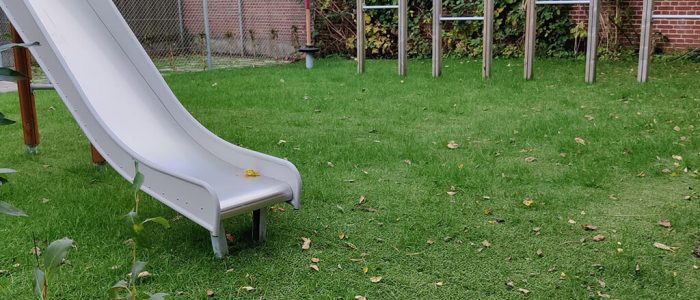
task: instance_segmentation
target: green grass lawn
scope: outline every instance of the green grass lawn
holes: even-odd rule
[[[185,106],[210,130],[231,142],[293,161],[304,179],[301,211],[284,205],[271,213],[267,243],[255,244],[248,235],[252,223],[248,215],[226,220],[226,228],[234,237],[229,258],[217,259],[213,257],[208,232],[156,201],[146,197],[140,211],[143,216],[164,216],[173,222],[170,230],[150,230],[150,247],[139,252],[152,275],[139,286],[143,291],[168,293],[177,299],[206,299],[207,288],[214,290],[216,299],[352,299],[359,294],[371,299],[577,298],[660,299],[697,299],[700,288],[700,259],[692,254],[700,238],[700,65],[684,62],[654,63],[648,84],[637,84],[634,62],[600,62],[598,84],[583,83],[583,61],[539,60],[535,67],[535,81],[523,82],[521,60],[495,60],[492,80],[481,81],[479,61],[446,60],[442,78],[431,78],[429,60],[409,61],[409,77],[395,76],[395,61],[367,61],[367,74],[356,76],[354,61],[319,60],[311,72],[301,64],[168,75],[166,79]],[[26,155],[19,124],[0,127],[0,166],[19,170],[2,189],[2,198],[27,211],[29,218],[0,217],[0,288],[1,299],[32,299],[34,259],[30,253],[33,232],[41,242],[69,236],[78,246],[68,255],[70,261],[50,283],[51,299],[106,299],[108,289],[130,271],[129,228],[121,217],[133,207],[130,185],[110,168],[91,166],[87,140],[54,92],[38,92],[37,105],[42,137],[39,156]],[[0,111],[18,120],[17,93],[0,94]],[[301,236],[312,239],[311,249],[303,252]],[[678,249],[674,252],[654,248],[655,241]],[[313,257],[321,259],[318,272],[308,268]],[[661,219],[671,220],[671,229],[657,225]],[[595,224],[597,231],[584,231],[582,224]],[[456,150],[446,147],[451,140],[460,145]],[[535,201],[530,207],[522,203],[527,197]],[[366,197],[366,204],[356,207],[361,196]],[[592,241],[597,234],[606,237],[603,241]],[[255,287],[254,291],[241,291],[242,286]],[[369,278],[382,276],[377,284]],[[526,296],[518,288],[530,290]]]

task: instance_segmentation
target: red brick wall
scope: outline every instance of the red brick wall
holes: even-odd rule
[[[664,49],[677,49],[700,48],[700,20],[664,20],[661,19],[653,21],[653,30],[654,36],[663,35],[664,39],[660,40],[659,46]],[[617,30],[617,38],[624,44],[629,44],[638,45],[640,29],[643,0],[623,0],[619,11],[626,23],[622,26],[622,30]],[[700,15],[700,0],[654,0],[654,14],[675,15]],[[588,5],[575,5],[570,10],[570,15],[575,22],[582,22],[586,23],[588,18]],[[610,18],[615,16],[614,1],[608,0],[601,0],[602,10],[601,18]],[[611,33],[614,29],[601,26],[601,30],[604,34],[608,29]],[[603,37],[608,35],[601,34]]]
[[[252,31],[255,38],[256,50],[260,54],[272,54],[267,52],[279,52],[273,55],[284,55],[293,53],[293,48],[304,42],[305,34],[305,14],[304,5],[297,0],[242,0],[243,21],[244,35],[247,43],[251,43],[250,39]],[[222,40],[238,41],[240,36],[238,2],[237,0],[209,0],[209,21],[212,40],[219,40],[219,45],[223,45]],[[202,9],[202,0],[183,0],[183,13],[187,30],[193,34],[200,34],[204,32]],[[293,26],[297,27],[297,33],[293,34]],[[252,46],[246,45],[247,49]]]

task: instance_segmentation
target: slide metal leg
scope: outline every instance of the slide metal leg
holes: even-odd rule
[[[211,241],[214,253],[216,257],[221,258],[229,254],[226,236],[223,224],[220,224],[217,233],[211,233]]]
[[[261,242],[266,240],[267,216],[267,212],[268,212],[267,208],[262,208],[257,210],[253,211],[253,223],[252,236],[253,240]]]

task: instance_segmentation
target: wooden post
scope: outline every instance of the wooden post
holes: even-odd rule
[[[357,4],[356,13],[357,17],[356,24],[356,33],[357,63],[357,73],[360,74],[364,73],[365,69],[364,65],[365,53],[365,37],[364,14],[364,9],[363,9],[365,1],[363,0],[357,0]]]
[[[597,47],[598,39],[599,3],[600,5],[600,0],[590,0],[589,7],[589,13],[588,36],[587,45],[586,62],[585,81],[590,84],[595,82],[596,76]]]
[[[25,80],[17,81],[21,118],[24,140],[27,149],[30,154],[36,154],[38,146],[40,142],[35,101],[31,88],[32,69],[31,57],[28,49],[22,47],[18,47],[13,49],[15,69],[26,76]],[[22,39],[14,27],[10,26],[11,39],[15,43],[23,43]]]
[[[102,165],[106,163],[105,159],[103,157],[92,144],[90,144],[91,156],[93,164]]]
[[[639,60],[637,80],[641,83],[647,82],[648,77],[649,64],[651,57],[651,44],[652,22],[653,4],[653,0],[644,0],[642,15],[640,41]]]
[[[442,0],[433,0],[432,30],[432,76],[437,77],[441,75],[442,53],[442,36],[441,27],[442,5]]]
[[[525,31],[524,60],[524,79],[528,80],[532,79],[533,73],[533,65],[535,54],[536,25],[536,5],[535,0],[526,0],[526,27]]]
[[[408,33],[407,2],[409,0],[399,0],[398,17],[398,29],[399,34],[398,39],[398,49],[399,47],[398,56],[398,74],[401,76],[405,76],[407,71],[406,63],[407,55],[407,37],[408,39],[407,31]]]
[[[483,55],[482,78],[485,79],[490,78],[491,70],[492,58],[493,30],[494,0],[484,0],[484,9],[483,32]]]

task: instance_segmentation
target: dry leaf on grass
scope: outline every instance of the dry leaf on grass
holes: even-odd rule
[[[433,245],[435,242],[432,240],[428,240],[425,242],[429,245]]]
[[[244,291],[249,292],[255,290],[255,288],[250,286],[243,286],[239,288],[239,291],[243,290]]]
[[[319,265],[314,264],[310,264],[312,265],[309,265],[309,268],[313,270],[318,271],[320,270],[318,266]]]
[[[457,192],[456,188],[455,186],[451,186],[449,191],[446,193],[450,196],[454,196]]]
[[[524,158],[525,162],[529,162],[529,163],[537,161],[537,158],[535,157],[530,156],[532,157],[526,157],[525,160]]]
[[[574,221],[576,220],[570,219],[568,221],[569,224],[575,224],[578,222]]]
[[[233,242],[234,240],[234,238],[232,234],[228,233],[226,235],[226,240],[230,242]]]
[[[640,273],[641,271],[640,263],[638,261],[635,266],[635,273]]]
[[[451,149],[455,149],[459,148],[460,145],[453,140],[451,141],[449,141],[449,143],[447,145],[448,148]]]
[[[331,162],[329,161],[328,160],[327,165],[329,168],[333,168],[334,166],[335,165]]]
[[[682,161],[683,159],[683,157],[679,155],[672,155],[672,159],[678,161]]]
[[[357,250],[357,246],[351,243],[347,242],[345,242],[345,246],[351,249],[356,250]]]
[[[152,274],[151,273],[147,271],[142,271],[144,272],[140,272],[137,276],[137,278],[141,279],[145,279],[151,277]]]
[[[576,137],[575,140],[576,143],[582,145],[586,145],[586,141],[584,139],[580,137]]]
[[[368,274],[369,268],[366,266],[362,268],[362,272],[366,274],[367,272]]]
[[[314,263],[319,263],[321,260],[318,258],[314,258],[316,257],[312,258],[311,257],[311,262]]]
[[[206,293],[207,296],[209,297],[213,297],[215,293],[214,292],[212,289],[208,289]]]
[[[597,242],[605,240],[605,236],[601,235],[597,235],[593,237],[592,240]]]
[[[518,291],[526,295],[530,293],[530,291],[526,289],[522,288],[518,288]]]
[[[585,230],[590,231],[594,231],[598,229],[598,227],[594,225],[590,224],[582,224],[581,227]]]
[[[506,287],[510,289],[514,289],[515,287],[515,285],[513,281],[512,280],[508,280],[506,283]]]
[[[491,213],[491,212],[489,208],[484,208],[483,210],[483,214],[486,215],[490,215]]]
[[[682,131],[680,130],[682,129],[678,126],[674,126],[673,129],[673,131],[678,132]]]
[[[435,285],[436,287],[440,287],[444,286],[444,282],[440,281],[438,282],[436,282]]]
[[[540,249],[539,248],[536,252],[536,255],[539,257],[543,257],[543,251]]]
[[[353,298],[356,300],[367,300],[367,298],[365,296],[357,295]]]
[[[487,240],[483,240],[481,243],[483,247],[488,248],[491,246],[490,242]]]
[[[670,221],[666,219],[663,219],[658,222],[659,225],[664,227],[667,228],[671,228],[672,226]]]
[[[304,237],[300,238],[303,240],[302,250],[309,250],[310,248],[311,240],[308,238]]]
[[[534,200],[528,197],[526,197],[523,201],[522,203],[527,207],[529,207],[536,203],[535,202]]]
[[[671,247],[659,242],[656,242],[652,245],[657,248],[663,250],[673,252],[678,248],[676,247]]]
[[[33,247],[31,248],[29,253],[32,255],[36,256],[40,256],[42,252],[41,252],[40,248],[36,247]]]
[[[362,197],[361,195],[358,201],[358,204],[364,204],[366,201],[366,197],[362,195]]]
[[[244,172],[247,177],[257,177],[261,175],[258,171],[251,169],[246,169]]]
[[[370,277],[370,281],[373,283],[378,283],[382,281],[383,277],[381,276],[372,276],[374,277]]]

